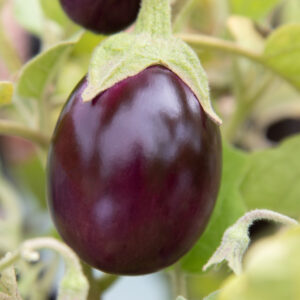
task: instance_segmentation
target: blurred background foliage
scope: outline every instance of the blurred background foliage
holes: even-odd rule
[[[225,266],[203,273],[202,268],[219,244],[224,231],[248,210],[256,208],[268,208],[298,219],[300,215],[300,188],[298,184],[300,173],[300,0],[176,0],[172,2],[174,31],[194,48],[207,72],[214,106],[223,120],[222,133],[224,147],[222,184],[215,210],[206,230],[193,249],[173,268],[152,277],[123,279],[104,294],[103,299],[112,300],[120,298],[122,292],[124,299],[146,299],[146,294],[157,300],[170,298],[168,279],[165,274],[171,274],[179,293],[187,293],[190,300],[201,299],[221,287],[230,272]],[[1,163],[0,186],[0,256],[15,249],[26,239],[41,236],[50,236],[60,239],[50,220],[46,202],[46,161],[48,144],[59,113],[73,88],[86,73],[93,50],[105,37],[81,30],[66,17],[60,7],[58,0],[0,0],[0,134],[0,153]],[[270,275],[263,273],[266,252],[287,239],[288,253],[299,261],[294,243],[300,243],[299,230],[281,237],[272,237],[251,251],[244,276],[231,278],[221,294],[209,299],[300,299],[299,287],[292,296],[283,297],[284,289],[290,290],[291,286],[278,285],[278,294],[282,298],[270,298],[272,294],[258,294],[259,286]],[[21,262],[16,266],[19,294],[26,299],[53,299],[63,270],[58,256],[48,251],[44,251],[39,262],[33,264]],[[257,222],[249,232],[254,240],[274,233],[274,225],[267,222]],[[295,275],[287,270],[286,258],[270,261],[267,270],[273,270],[270,266],[277,265],[282,275],[278,281]],[[140,290],[142,279],[148,284],[148,288]],[[251,280],[258,275],[261,282]],[[269,290],[273,289],[275,280],[271,282]],[[250,282],[249,289],[241,288]]]

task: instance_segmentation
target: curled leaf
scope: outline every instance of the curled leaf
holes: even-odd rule
[[[63,243],[55,239],[51,238],[36,238],[38,239],[27,240],[21,247],[21,254],[24,258],[24,252],[27,256],[31,252],[34,258],[36,250],[43,249],[52,249],[58,252],[63,258],[65,262],[66,270],[63,278],[60,284],[58,294],[58,300],[86,300],[87,294],[88,296],[89,285],[88,281],[83,273],[83,271],[79,259],[72,249],[71,249]]]
[[[267,220],[276,222],[281,223],[287,225],[296,225],[298,222],[295,220],[281,214],[268,210],[254,210],[247,213],[242,217],[233,225],[226,230],[223,236],[221,244],[207,263],[203,268],[204,271],[208,269],[212,265],[221,263],[224,259],[227,261],[229,266],[235,274],[242,274],[242,260],[245,253],[248,247],[250,242],[249,233],[249,228],[255,221],[260,220]]]
[[[300,299],[299,279],[300,273],[300,256],[299,252],[300,242],[300,226],[295,226],[270,237],[262,240],[255,244],[249,251],[245,260],[245,270],[241,276],[230,276],[225,282],[221,288],[218,300],[239,300],[268,299],[276,300],[289,299]]]

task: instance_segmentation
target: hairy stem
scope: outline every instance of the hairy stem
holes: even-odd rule
[[[135,31],[137,33],[149,32],[152,35],[166,36],[170,36],[172,32],[171,29],[171,15],[170,0],[142,0],[142,4],[140,12],[137,21]]]
[[[0,120],[0,134],[20,137],[28,140],[34,143],[44,149],[48,148],[50,142],[50,138],[38,131],[33,129],[24,127],[24,125],[16,123],[12,121],[6,120]]]

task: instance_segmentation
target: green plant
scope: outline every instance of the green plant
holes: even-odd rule
[[[24,65],[11,42],[5,26],[0,25],[0,57],[9,74],[0,84],[0,101],[1,105],[0,134],[21,137],[37,147],[25,159],[10,165],[11,174],[19,183],[18,190],[5,174],[1,175],[0,193],[1,209],[0,230],[0,248],[3,258],[0,262],[1,279],[0,298],[17,299],[23,298],[44,299],[50,291],[58,262],[56,254],[40,258],[36,251],[42,249],[53,249],[65,257],[66,271],[58,293],[60,299],[97,299],[119,278],[111,274],[95,279],[89,266],[80,263],[75,253],[62,242],[52,227],[45,230],[34,222],[49,215],[45,203],[45,166],[52,133],[63,105],[76,84],[88,72],[88,85],[83,94],[84,101],[89,101],[118,82],[130,76],[135,76],[152,65],[163,65],[180,77],[196,96],[211,123],[220,123],[219,115],[223,121],[221,128],[223,143],[223,167],[220,190],[214,210],[205,230],[192,249],[177,263],[166,270],[173,282],[174,294],[197,299],[277,299],[288,294],[290,299],[299,299],[295,279],[299,268],[290,261],[297,261],[297,248],[300,238],[298,227],[292,218],[298,219],[300,214],[298,175],[300,171],[299,155],[300,135],[296,134],[275,145],[266,138],[264,132],[269,125],[282,118],[299,118],[300,60],[299,46],[300,26],[298,0],[276,1],[218,0],[214,1],[178,0],[172,2],[172,23],[175,36],[171,34],[167,1],[156,1],[157,9],[152,11],[150,0],[143,0],[144,9],[133,33],[124,32],[108,37],[80,30],[63,13],[58,0],[14,0],[16,18],[23,27],[40,38],[42,43],[42,52]],[[283,231],[256,245],[247,252],[251,224],[259,219],[265,219],[296,227]],[[201,269],[226,259],[236,275],[230,275],[222,269],[205,272]],[[207,77],[199,62],[199,57],[208,75],[210,86],[210,97],[208,90]],[[16,280],[14,265],[21,276]],[[0,8],[6,6],[6,0],[1,0]],[[161,23],[152,23],[154,15]],[[218,114],[212,110],[211,99]],[[76,126],[84,126],[79,121]]]

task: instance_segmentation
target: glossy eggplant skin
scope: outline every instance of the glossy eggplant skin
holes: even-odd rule
[[[62,7],[68,16],[76,23],[89,30],[96,32],[96,33],[109,34],[115,33],[127,28],[131,24],[135,21],[140,7],[141,0],[60,0]]]
[[[219,128],[205,114],[197,99],[188,86],[173,72],[162,66],[152,66],[137,74],[118,83],[98,96],[90,102],[83,102],[81,95],[87,84],[85,79],[76,87],[61,114],[54,135],[49,154],[48,167],[48,200],[53,219],[59,232],[68,245],[86,262],[96,268],[109,273],[125,275],[134,275],[150,273],[171,265],[186,253],[195,243],[205,228],[213,209],[219,188],[221,168],[221,145]]]

